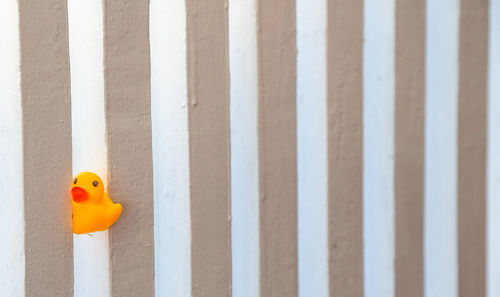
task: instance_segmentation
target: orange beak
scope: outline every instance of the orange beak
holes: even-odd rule
[[[88,193],[82,188],[78,187],[74,187],[71,189],[71,193],[73,201],[78,202],[82,202],[88,199]]]

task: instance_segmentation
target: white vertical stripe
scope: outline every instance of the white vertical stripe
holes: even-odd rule
[[[0,121],[0,200],[2,204],[0,208],[0,232],[3,242],[0,246],[0,285],[1,291],[4,296],[20,297],[25,295],[24,282],[25,257],[24,248],[24,208],[23,185],[23,157],[22,134],[22,113],[21,109],[19,35],[18,5],[16,0],[1,1],[0,8]]]
[[[258,177],[257,96],[257,22],[257,0],[229,0],[229,49],[230,71],[230,117],[231,125],[230,129],[231,143],[231,201],[232,222],[231,228],[232,252],[232,288],[234,297],[259,297],[259,190]]]
[[[71,95],[73,166],[73,174],[75,175],[83,171],[90,171],[99,175],[107,186],[107,148],[105,135],[105,117],[103,55],[103,9],[101,0],[68,0],[68,7],[69,43],[71,74]],[[103,231],[90,234],[74,235],[74,297],[106,297],[111,296],[108,231]]]
[[[365,271],[364,288],[366,297],[388,297],[394,295],[394,95],[395,74],[394,58],[395,4],[394,0],[366,0],[364,4],[364,64],[363,79],[364,109],[363,113],[364,119],[363,131],[364,147],[364,185],[363,190],[364,202],[363,206],[364,218],[364,267]]]
[[[329,297],[328,258],[328,216],[327,189],[328,185],[327,134],[327,86],[326,75],[327,61],[326,52],[327,0],[297,0],[296,6],[297,22],[297,45],[298,49],[297,62],[297,145],[298,187],[298,251],[299,297],[313,296],[318,297]]]
[[[187,98],[186,43],[186,13],[184,0],[152,0],[150,6],[151,77],[152,134],[155,208],[155,275],[156,297],[191,297],[191,241],[190,208],[189,169],[189,152]]]
[[[424,237],[425,297],[451,297],[458,296],[457,275],[457,144],[458,53],[459,0],[435,0],[427,2],[427,15],[426,24],[427,28],[426,47],[426,86],[425,169],[425,208]]]
[[[500,188],[500,135],[499,131],[500,125],[500,0],[491,0],[490,4],[489,27],[489,71],[488,94],[489,105],[488,114],[488,138],[487,189],[487,260],[487,297],[500,297]]]

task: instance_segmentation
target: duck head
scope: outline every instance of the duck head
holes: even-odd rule
[[[72,200],[77,203],[98,203],[102,200],[104,193],[104,187],[102,181],[99,176],[93,173],[89,172],[82,172],[75,176],[72,186],[71,191]]]

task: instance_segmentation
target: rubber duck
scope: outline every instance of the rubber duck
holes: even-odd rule
[[[121,204],[112,202],[108,195],[104,191],[104,186],[100,177],[92,172],[82,172],[74,177],[71,192],[73,216],[72,215],[73,227],[73,233],[80,234],[106,230],[116,221],[121,214],[122,210]]]

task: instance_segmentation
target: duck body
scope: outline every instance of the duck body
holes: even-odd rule
[[[102,181],[96,174],[89,172],[84,172],[77,175],[73,181],[71,192],[72,198],[73,220],[73,233],[80,234],[106,230],[118,219],[122,211],[122,204],[114,203],[104,191]]]
[[[121,204],[116,204],[111,201],[107,194],[104,194],[102,203],[96,204],[86,204],[78,203],[73,201],[73,233],[80,234],[106,230],[118,219],[121,214],[122,210]]]

